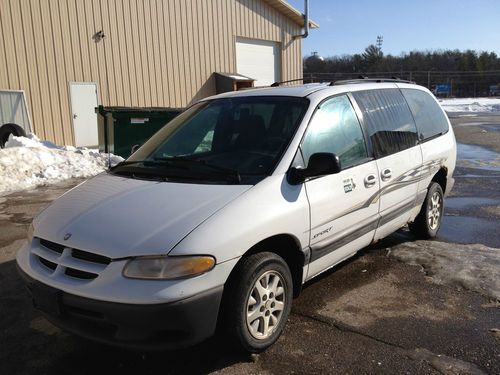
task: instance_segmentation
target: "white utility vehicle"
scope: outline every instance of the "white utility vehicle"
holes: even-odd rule
[[[443,110],[428,89],[401,80],[364,80],[259,89],[221,94],[196,103],[156,133],[127,160],[69,191],[33,219],[28,242],[17,254],[17,265],[32,291],[35,305],[50,321],[68,331],[97,341],[138,348],[171,348],[191,345],[212,336],[217,328],[226,329],[243,348],[254,353],[266,349],[279,338],[290,312],[293,297],[298,295],[303,283],[355,254],[359,250],[406,225],[420,238],[436,237],[443,215],[443,198],[452,189],[456,154],[455,135]]]

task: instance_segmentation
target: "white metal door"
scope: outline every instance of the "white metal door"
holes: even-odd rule
[[[308,277],[312,277],[348,257],[372,241],[379,219],[377,198],[379,187],[377,163],[369,158],[360,124],[347,96],[341,95],[329,99],[320,104],[309,125],[301,145],[301,150],[306,164],[312,154],[320,152],[328,152],[336,154],[343,166],[339,173],[312,179],[305,183],[307,195],[310,205],[310,235],[311,261],[308,272]]]
[[[267,86],[273,83],[281,80],[281,64],[279,43],[270,41],[238,38],[236,42],[236,61],[237,73],[255,79],[254,86]]]
[[[98,145],[98,139],[97,116],[94,109],[98,106],[97,93],[97,86],[95,83],[79,82],[70,82],[70,91],[72,115],[75,145],[79,147],[83,146],[90,147]]]
[[[375,160],[346,170],[334,175],[327,176],[306,182],[307,195],[310,201],[311,225],[310,243],[311,249],[311,262],[309,266],[308,278],[313,276],[336,264],[371,243],[379,220],[378,209],[378,202],[373,201],[379,188],[378,179],[368,183],[364,182],[368,176],[376,176],[378,171]]]

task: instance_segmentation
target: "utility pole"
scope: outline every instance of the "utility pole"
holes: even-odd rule
[[[377,39],[376,44],[379,54],[382,52],[383,36],[379,35],[378,37],[377,35]]]
[[[427,87],[430,91],[431,90],[430,83],[430,71],[428,71],[427,83]]]

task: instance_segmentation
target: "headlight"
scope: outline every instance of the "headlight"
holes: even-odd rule
[[[27,238],[29,242],[32,242],[34,233],[34,228],[33,223],[30,223],[29,227],[28,228],[27,234]]]
[[[161,257],[140,257],[132,259],[126,264],[123,271],[123,275],[128,278],[147,279],[159,279],[163,280],[185,278],[193,277],[209,271],[215,267],[215,258],[208,256],[179,256],[175,257],[163,256]]]

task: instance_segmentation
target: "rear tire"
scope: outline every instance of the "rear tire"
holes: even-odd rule
[[[231,277],[224,303],[223,325],[226,331],[237,344],[247,352],[256,353],[263,351],[277,341],[283,330],[290,313],[293,295],[293,286],[292,277],[288,266],[284,260],[276,254],[268,252],[264,252],[251,255],[241,260]]]
[[[19,136],[26,136],[26,134],[24,130],[19,126],[15,124],[6,124],[0,127],[0,148],[4,148],[5,145],[8,140],[10,135]]]
[[[429,187],[420,212],[413,223],[409,223],[409,228],[415,236],[421,239],[428,239],[436,237],[442,222],[444,203],[444,195],[441,187],[437,182],[432,182]]]

